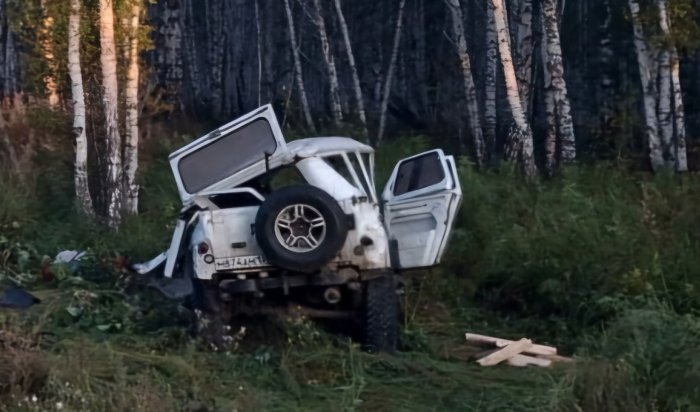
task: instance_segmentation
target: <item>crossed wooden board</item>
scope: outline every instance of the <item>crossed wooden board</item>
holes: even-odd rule
[[[555,362],[573,362],[573,359],[557,355],[557,348],[549,346],[535,344],[529,339],[524,338],[517,341],[513,341],[499,338],[476,334],[466,333],[465,335],[467,342],[479,345],[486,345],[495,346],[497,349],[488,353],[484,356],[479,358],[477,361],[481,366],[493,366],[505,361],[512,366],[522,367],[530,365],[534,365],[542,367],[549,367]]]

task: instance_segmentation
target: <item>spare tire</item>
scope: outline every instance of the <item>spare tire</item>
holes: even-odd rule
[[[257,241],[269,261],[282,268],[299,272],[311,272],[316,271],[333,259],[344,245],[348,231],[348,217],[344,214],[337,201],[324,191],[312,186],[290,186],[275,191],[263,202],[256,216],[255,231]]]

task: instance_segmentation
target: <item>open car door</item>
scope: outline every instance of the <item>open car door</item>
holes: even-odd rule
[[[462,193],[453,156],[446,156],[442,150],[436,149],[400,161],[396,166],[383,192],[384,208],[384,219],[392,252],[392,266],[397,269],[406,269],[432,266],[438,264],[447,246],[454,222],[461,203]]]

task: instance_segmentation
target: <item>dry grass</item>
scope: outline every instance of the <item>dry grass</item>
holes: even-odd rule
[[[39,348],[37,335],[30,329],[11,325],[7,320],[4,325],[0,327],[0,395],[12,395],[17,396],[21,394],[36,393],[44,387],[48,378],[49,368],[44,355]]]

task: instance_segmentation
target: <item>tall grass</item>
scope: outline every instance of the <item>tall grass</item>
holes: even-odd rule
[[[153,140],[145,151],[141,171],[141,215],[128,219],[116,234],[77,215],[73,207],[70,158],[45,157],[34,175],[22,179],[1,172],[0,217],[0,273],[36,275],[44,256],[69,248],[91,249],[94,257],[78,276],[68,274],[50,284],[39,283],[42,306],[18,320],[0,311],[0,361],[11,369],[0,367],[0,410],[56,410],[59,403],[67,410],[341,410],[692,410],[700,408],[698,365],[700,292],[700,213],[700,182],[698,176],[652,176],[621,171],[606,165],[573,167],[554,179],[529,183],[507,169],[477,172],[464,160],[458,168],[465,199],[444,266],[432,271],[407,275],[404,342],[408,351],[396,357],[369,356],[345,338],[326,334],[308,323],[281,323],[282,339],[270,338],[276,334],[252,333],[238,354],[208,353],[185,336],[186,316],[174,304],[165,302],[131,284],[109,263],[122,254],[135,260],[149,257],[167,246],[180,205],[166,159],[171,143]],[[558,345],[564,353],[578,356],[576,365],[550,371],[499,368],[483,369],[473,365],[461,335],[468,330],[514,338],[525,336]],[[380,190],[397,160],[429,148],[429,141],[416,137],[388,143],[377,155],[377,182]],[[257,320],[248,328],[265,328]]]
[[[594,324],[609,315],[616,298],[634,298],[651,294],[666,301],[676,310],[685,312],[700,309],[700,265],[696,264],[700,251],[700,230],[700,216],[693,207],[700,199],[700,182],[697,176],[678,177],[634,175],[604,166],[570,169],[557,179],[531,184],[507,173],[476,173],[470,166],[464,165],[460,168],[465,197],[450,259],[454,270],[474,281],[477,298],[493,307],[527,316],[562,316],[579,327]]]

